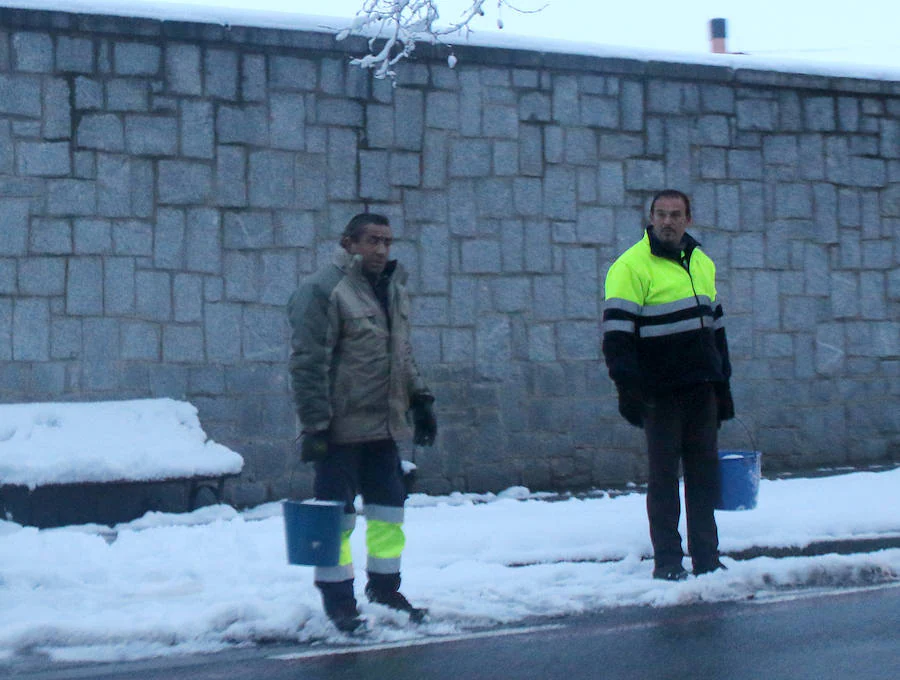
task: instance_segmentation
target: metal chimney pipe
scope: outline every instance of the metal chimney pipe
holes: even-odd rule
[[[727,53],[726,46],[726,19],[722,18],[714,18],[709,21],[711,48],[711,53],[722,54]]]

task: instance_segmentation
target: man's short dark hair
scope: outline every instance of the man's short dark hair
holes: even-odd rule
[[[342,242],[348,240],[357,242],[362,235],[365,226],[372,224],[383,226],[390,226],[388,218],[384,215],[372,213],[360,213],[351,218],[344,230],[341,237]]]
[[[689,197],[684,193],[678,190],[672,189],[665,189],[665,190],[658,192],[654,197],[651,203],[650,212],[652,215],[656,201],[661,198],[679,198],[683,200],[686,208],[686,216],[689,220],[691,217],[691,205]]]

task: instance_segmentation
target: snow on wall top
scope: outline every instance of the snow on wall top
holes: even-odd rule
[[[237,453],[208,439],[199,422],[197,409],[191,403],[163,398],[119,401],[74,403],[32,403],[0,405],[0,483],[34,487],[51,484],[122,481],[149,481],[196,476],[240,473],[244,459]]]
[[[769,58],[750,55],[684,52],[622,47],[549,38],[538,38],[506,34],[492,31],[486,32],[475,31],[454,41],[449,36],[443,40],[448,44],[511,49],[611,58],[696,64],[812,75],[892,81],[900,81],[900,67],[818,62],[784,58]],[[310,15],[292,11],[277,11],[254,8],[252,0],[246,0],[246,7],[218,5],[210,0],[0,0],[0,7],[6,7],[151,19],[163,21],[179,21],[318,32],[334,34],[350,25],[352,18]]]

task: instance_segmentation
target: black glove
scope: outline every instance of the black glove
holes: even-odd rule
[[[304,432],[298,439],[300,442],[300,457],[302,461],[308,463],[322,461],[327,457],[329,446],[329,430],[321,430],[313,432]]]
[[[417,446],[429,446],[433,445],[437,432],[437,423],[433,408],[434,397],[430,394],[426,393],[418,393],[411,398],[411,406],[414,429],[413,443]]]
[[[727,381],[714,384],[717,407],[717,418],[719,426],[724,420],[729,420],[735,417],[735,411],[734,404],[730,388],[730,383]]]
[[[642,413],[643,399],[639,388],[636,386],[616,383],[618,394],[618,409],[621,416],[630,424],[639,428],[643,428],[643,420]]]

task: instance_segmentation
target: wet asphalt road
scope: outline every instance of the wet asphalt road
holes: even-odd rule
[[[734,680],[785,679],[894,680],[900,676],[900,584],[854,591],[792,592],[773,600],[663,608],[622,608],[584,616],[530,622],[530,626],[484,631],[481,636],[466,639],[430,638],[430,644],[384,649],[354,649],[271,646],[210,655],[103,665],[59,666],[32,660],[0,666],[0,676],[28,680],[59,680],[75,678],[102,680],[339,680],[466,680],[470,679],[573,680],[585,678]]]

